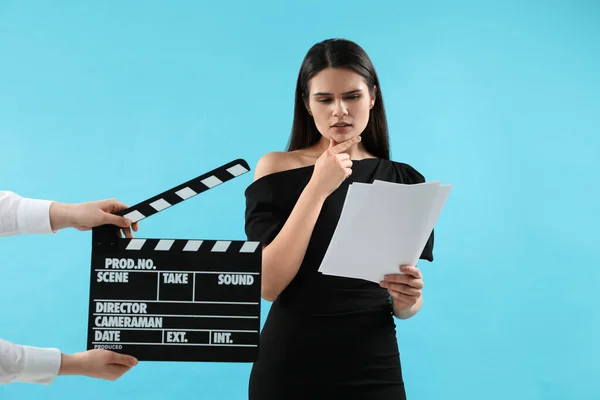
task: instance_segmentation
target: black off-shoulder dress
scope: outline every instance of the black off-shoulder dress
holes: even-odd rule
[[[319,273],[318,269],[337,225],[349,185],[353,182],[371,183],[375,180],[412,184],[424,182],[424,177],[409,165],[382,159],[371,158],[353,161],[353,174],[327,198],[316,223],[304,258],[297,275],[273,303],[261,333],[259,359],[253,364],[249,384],[249,396],[250,400],[383,399],[406,399],[393,314],[387,290],[374,283],[358,279],[329,276]],[[314,165],[270,174],[258,179],[246,189],[245,228],[248,240],[258,240],[268,245],[277,235],[285,223],[312,174]],[[433,232],[419,258],[433,262]]]

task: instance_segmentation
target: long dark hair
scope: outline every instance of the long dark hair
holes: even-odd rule
[[[370,111],[369,120],[365,129],[361,136],[361,141],[367,151],[377,157],[390,160],[388,129],[383,99],[378,77],[372,62],[364,50],[357,44],[351,41],[343,39],[329,39],[314,45],[307,53],[302,63],[298,76],[295,95],[294,116],[292,130],[287,151],[291,151],[308,147],[316,143],[321,137],[313,119],[309,115],[306,107],[308,103],[310,79],[325,68],[344,68],[352,70],[363,77],[372,96],[375,96],[375,105]]]

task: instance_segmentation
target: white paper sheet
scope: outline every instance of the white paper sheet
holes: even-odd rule
[[[399,266],[405,264],[416,265],[451,190],[452,185],[440,185],[439,181],[410,185],[400,184],[381,181],[376,181],[372,184],[362,183],[354,183],[350,185],[337,227],[319,270],[322,274],[363,279],[379,283],[386,273],[399,273]]]

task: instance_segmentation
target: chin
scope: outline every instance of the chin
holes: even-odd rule
[[[348,140],[360,135],[355,129],[351,129],[346,132],[339,132],[336,130],[331,131],[331,136],[337,143]]]

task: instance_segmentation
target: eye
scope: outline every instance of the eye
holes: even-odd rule
[[[354,95],[352,95],[348,97],[347,98],[347,99],[352,100],[356,100],[360,98],[360,95],[358,94]]]
[[[331,102],[331,99],[329,98],[321,98],[316,101],[323,103],[327,103]]]

